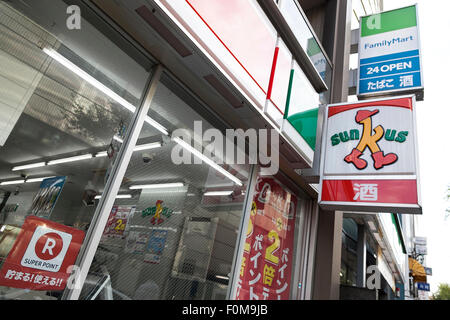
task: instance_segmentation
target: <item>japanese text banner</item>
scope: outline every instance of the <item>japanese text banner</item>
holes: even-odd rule
[[[294,234],[297,199],[294,195],[287,191],[273,178],[259,177],[257,183],[253,200],[251,214],[247,231],[247,236],[243,254],[239,280],[236,295],[236,300],[285,300],[289,299]]]

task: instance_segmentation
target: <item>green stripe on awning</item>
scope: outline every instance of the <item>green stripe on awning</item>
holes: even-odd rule
[[[292,88],[294,73],[294,69],[291,69],[289,82],[287,96],[285,108],[285,112],[283,118],[286,119],[287,119],[289,113],[289,109],[291,96]]]
[[[411,27],[417,26],[416,7],[414,6],[407,7],[385,12],[379,14],[380,18],[379,28],[377,28],[377,19],[376,15],[367,16],[362,18],[361,23],[361,37],[369,36]]]
[[[294,75],[294,69],[291,69],[288,90],[285,108],[284,119],[287,119],[294,128],[303,138],[312,149],[315,150],[316,134],[317,126],[318,112],[319,108],[310,109],[303,112],[297,113],[290,115],[290,103],[293,83]]]
[[[319,108],[315,108],[309,110],[291,115],[287,119],[296,130],[305,140],[310,147],[315,150],[316,133],[317,127],[318,112]]]
[[[391,215],[392,221],[396,229],[398,238],[398,241],[402,248],[402,252],[405,254],[407,253],[406,248],[404,241],[400,223],[397,214],[395,214],[391,213]]]

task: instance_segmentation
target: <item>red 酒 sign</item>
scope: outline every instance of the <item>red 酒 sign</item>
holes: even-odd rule
[[[83,231],[34,216],[27,216],[21,230],[9,254],[0,271],[0,285],[3,286],[36,290],[64,290],[69,274],[67,271],[68,267],[74,264],[85,235]]]
[[[417,203],[417,185],[416,180],[323,180],[322,197],[322,201],[362,202],[371,203],[396,204],[413,204]]]
[[[257,183],[252,205],[251,215],[247,231],[247,237],[243,253],[239,280],[236,295],[236,300],[285,300],[289,299],[291,277],[292,258],[297,198],[291,193],[287,191],[273,178],[260,177]]]

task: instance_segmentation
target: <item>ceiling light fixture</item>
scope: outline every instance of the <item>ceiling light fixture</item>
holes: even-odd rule
[[[23,179],[19,180],[17,180],[7,181],[1,182],[0,185],[4,185],[19,184],[23,183],[26,181]]]
[[[113,138],[115,140],[119,142],[119,143],[123,143],[123,139],[116,135],[114,135]]]
[[[178,137],[174,137],[171,139],[190,152],[195,156],[196,156],[209,165],[237,184],[237,185],[241,186],[243,185],[242,181],[227,171],[210,159],[194,148],[189,144],[184,141]]]
[[[133,190],[134,189],[153,189],[166,188],[183,187],[184,185],[184,183],[178,182],[176,183],[168,183],[156,184],[138,185],[134,185],[129,187],[129,189]]]
[[[204,193],[204,196],[223,196],[230,195],[234,192],[232,190],[230,191],[212,191]]]
[[[51,165],[68,162],[82,160],[91,158],[95,157],[96,158],[104,157],[108,155],[107,151],[102,151],[92,154],[87,154],[79,156],[72,157],[52,160],[47,163],[43,162],[36,163],[20,166],[13,167],[11,171],[14,171],[33,168],[40,167],[47,165]],[[133,151],[139,151],[157,148],[162,146],[162,142],[152,142],[154,143],[149,143],[136,146]]]
[[[131,199],[132,197],[132,195],[130,194],[119,194],[121,195],[117,195],[116,198],[117,199]]]
[[[108,155],[107,151],[102,151],[95,154],[96,159],[97,158],[100,157],[104,157]]]
[[[17,166],[12,168],[12,171],[16,171],[21,170],[33,168],[45,166],[47,164],[44,162],[40,162],[38,163],[34,163],[25,165]]]
[[[93,154],[86,154],[82,155],[65,158],[48,161],[47,165],[51,165],[64,163],[89,159],[93,157]]]
[[[107,87],[100,82],[96,79],[74,64],[63,56],[54,50],[47,48],[43,48],[43,51],[48,55],[68,69],[77,75],[114,100],[130,111],[135,113],[135,107],[123,98]]]
[[[53,49],[47,48],[42,48],[45,53],[76,74],[109,97],[117,102],[124,107],[130,111],[134,113],[137,108],[93,77],[77,66],[60,54]],[[168,135],[167,129],[150,117],[146,116],[145,121],[151,125],[162,133]]]
[[[162,146],[161,142],[152,142],[154,143],[150,143],[139,145],[137,145],[134,149],[134,151],[139,151],[151,149],[157,148]]]
[[[169,135],[168,130],[163,126],[157,122],[153,119],[148,116],[146,116],[144,120],[146,122],[165,135]]]
[[[130,194],[120,194],[116,196],[116,199],[128,199],[132,198],[132,195]],[[97,195],[96,194],[95,199],[100,199],[102,195]]]
[[[27,179],[25,182],[27,183],[40,182],[44,180],[45,179],[52,178],[55,176],[50,176],[46,177],[36,178]]]
[[[44,177],[27,179],[14,180],[1,182],[0,185],[5,185],[18,184],[27,183],[40,182],[44,180],[45,179],[52,178],[55,176],[48,176]]]

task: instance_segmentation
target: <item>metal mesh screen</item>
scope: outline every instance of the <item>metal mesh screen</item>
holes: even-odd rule
[[[119,194],[131,194],[132,199],[117,199],[89,273],[88,280],[83,289],[82,298],[89,299],[113,299],[190,299],[222,299],[226,297],[229,279],[240,222],[243,214],[244,196],[247,185],[249,167],[244,166],[227,169],[243,181],[243,185],[239,186],[207,164],[175,164],[172,157],[177,144],[172,140],[163,139],[163,146],[153,149],[134,152],[125,175]],[[160,82],[149,113],[155,119],[157,114],[171,127],[185,128],[192,131],[194,121],[201,121],[204,129],[212,126],[173,91],[179,92],[180,88],[169,87]],[[160,135],[154,133],[145,123],[139,140],[160,140]],[[129,189],[133,186],[162,184],[182,182],[183,186],[142,189]],[[204,194],[210,190],[221,191],[230,191],[231,195],[219,196],[209,196]],[[152,158],[148,163],[143,162],[145,157]],[[109,285],[101,287],[105,281]],[[120,216],[117,212],[125,213]],[[120,228],[125,222],[125,227]]]

